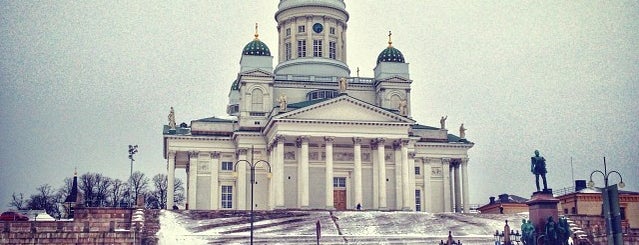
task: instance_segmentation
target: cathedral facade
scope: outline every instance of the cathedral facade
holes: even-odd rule
[[[228,118],[211,117],[191,121],[190,125],[176,125],[171,113],[163,131],[164,156],[167,160],[168,186],[173,186],[176,170],[184,170],[187,174],[186,202],[189,209],[223,210],[244,210],[252,208],[259,210],[286,209],[326,209],[403,210],[441,212],[469,210],[468,175],[468,151],[474,144],[464,138],[463,128],[458,136],[449,134],[443,117],[439,127],[424,126],[411,118],[411,83],[408,64],[399,50],[393,47],[390,33],[387,47],[379,54],[373,77],[352,77],[346,61],[347,48],[346,37],[349,15],[343,0],[280,0],[275,16],[279,40],[277,54],[273,54],[266,44],[260,41],[256,28],[255,38],[244,47],[240,61],[241,68],[229,91]],[[168,188],[167,207],[173,207],[173,189]],[[273,55],[277,55],[277,65],[273,67]]]

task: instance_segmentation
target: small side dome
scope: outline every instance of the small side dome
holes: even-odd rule
[[[388,62],[405,63],[405,60],[402,53],[397,49],[393,47],[389,47],[385,49],[379,54],[377,61],[378,65],[381,62]]]
[[[243,51],[243,55],[268,56],[271,56],[270,51],[268,47],[261,41],[257,39],[250,42],[244,47]]]
[[[389,30],[389,35],[388,47],[381,52],[378,56],[377,63],[378,64],[381,62],[390,62],[401,63],[405,63],[405,60],[403,54],[397,49],[392,46],[392,43],[391,38],[392,34]]]

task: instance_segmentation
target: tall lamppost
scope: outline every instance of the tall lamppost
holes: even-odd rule
[[[624,188],[625,184],[621,175],[618,171],[613,170],[608,172],[606,162],[604,156],[604,171],[596,170],[591,173],[588,186],[592,188],[596,185],[592,179],[593,174],[600,173],[604,178],[604,183],[605,187],[602,191],[603,211],[606,224],[606,229],[608,244],[622,244],[623,242],[622,236],[621,219],[620,207],[619,206],[618,190],[617,186],[620,188]],[[614,173],[620,177],[620,183],[610,186],[609,185],[609,176]]]
[[[129,150],[128,150],[130,162],[130,179],[132,182],[132,169],[134,158],[134,154],[136,154],[138,152],[137,147],[138,149],[138,145],[129,145]],[[131,190],[131,185],[129,185],[129,195],[131,195],[132,189]],[[129,201],[129,206],[130,208],[132,204]],[[136,201],[138,200],[133,200]]]
[[[233,169],[234,169],[233,176],[238,176],[236,171],[238,163],[247,163],[250,168],[251,198],[250,202],[251,206],[250,217],[250,244],[253,244],[253,240],[254,218],[254,196],[255,174],[255,169],[258,164],[262,163],[266,165],[268,172],[268,177],[270,178],[271,171],[271,167],[270,163],[264,160],[253,161],[253,150],[251,153],[251,161],[244,160],[240,160],[236,162]]]

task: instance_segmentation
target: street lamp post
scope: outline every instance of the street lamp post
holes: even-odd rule
[[[606,229],[608,244],[622,244],[621,216],[620,212],[617,186],[620,188],[624,188],[625,184],[621,175],[618,171],[613,170],[611,171],[607,171],[607,164],[604,156],[604,171],[596,170],[590,174],[590,179],[588,186],[592,188],[596,185],[592,179],[593,174],[599,173],[603,176],[605,188],[602,191],[603,211],[606,224]],[[614,173],[620,177],[620,183],[609,187],[609,176]]]
[[[244,160],[240,160],[236,162],[233,169],[236,171],[238,164],[242,162],[247,164],[250,168],[250,177],[251,189],[250,187],[251,194],[251,198],[250,203],[251,207],[250,212],[250,244],[253,244],[253,240],[254,218],[254,196],[255,174],[255,169],[258,164],[262,163],[266,165],[268,172],[269,177],[271,173],[271,166],[269,162],[263,160],[253,161],[253,152],[251,152],[251,161]],[[237,172],[234,171],[234,175],[237,175]]]
[[[132,177],[132,169],[134,158],[134,153],[135,155],[138,151],[138,145],[129,145],[129,150],[128,150],[130,162],[130,181]],[[130,184],[129,187],[129,195],[131,195],[132,190]],[[129,207],[133,206],[132,205],[129,201]]]

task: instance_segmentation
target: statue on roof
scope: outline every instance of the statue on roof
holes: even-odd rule
[[[542,177],[543,185],[543,190],[548,190],[547,186],[546,175],[547,172],[546,167],[545,158],[541,156],[538,150],[535,150],[534,154],[536,155],[532,157],[531,158],[531,172],[535,175],[537,192],[538,191],[540,191],[539,177],[541,176]]]
[[[440,127],[441,129],[445,129],[445,122],[447,119],[447,114],[444,118],[444,116],[441,117],[440,122]]]
[[[287,98],[285,94],[281,94],[279,98],[278,97],[279,106],[279,110],[282,111],[286,111],[287,107]]]
[[[170,112],[168,116],[169,123],[168,124],[170,128],[170,129],[175,130],[176,128],[175,116],[174,109],[172,106],[170,109]]]
[[[465,132],[467,129],[465,128],[463,122],[460,126],[459,131],[460,131],[459,135],[461,139],[465,139]]]
[[[343,77],[339,80],[339,93],[345,93],[347,89],[348,85],[347,79]]]
[[[404,99],[402,99],[399,101],[398,108],[400,115],[405,116],[407,116],[407,101]]]

